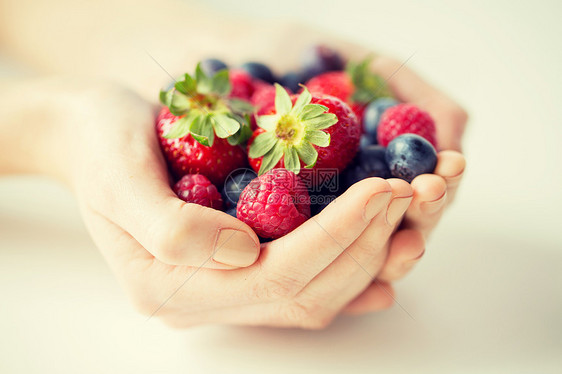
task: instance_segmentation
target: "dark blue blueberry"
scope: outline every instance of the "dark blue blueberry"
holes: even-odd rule
[[[363,116],[363,126],[365,133],[371,141],[371,144],[377,144],[377,132],[378,126],[380,122],[381,117],[385,111],[389,108],[399,104],[395,99],[389,98],[380,98],[370,103],[365,110]]]
[[[289,72],[281,77],[279,83],[283,86],[289,88],[293,93],[297,93],[300,89],[300,88],[299,84],[303,84],[305,83],[305,79],[303,75],[303,74],[296,72]]]
[[[264,64],[257,62],[248,62],[244,64],[239,68],[245,71],[253,77],[272,84],[277,81],[269,67]]]
[[[258,236],[258,238],[260,242],[260,243],[264,244],[262,243],[267,243],[273,241],[273,239],[271,238],[265,238]]]
[[[318,214],[342,193],[340,190],[334,191],[330,191],[326,189],[322,189],[317,191],[313,190],[309,192],[311,204],[311,215],[313,216]]]
[[[377,143],[376,139],[373,140],[368,134],[363,134],[360,139],[360,149],[363,149],[368,147],[372,145]]]
[[[234,171],[228,175],[225,181],[223,190],[221,191],[223,202],[227,210],[231,208],[236,206],[241,194],[244,189],[253,179],[257,178],[257,174],[251,169],[247,169],[238,169]]]
[[[323,45],[316,45],[304,50],[302,57],[302,65],[303,69],[306,73],[308,78],[330,71],[338,71],[343,70],[345,63],[343,59],[339,53],[330,47]]]
[[[342,177],[344,186],[347,188],[361,180],[371,177],[391,178],[391,173],[387,166],[385,159],[385,148],[378,145],[370,145],[360,150],[353,161],[344,172]]]
[[[200,66],[203,72],[208,76],[212,76],[216,73],[221,70],[227,69],[228,68],[226,64],[222,61],[218,59],[212,58],[207,58],[209,59],[205,59],[200,62]]]
[[[316,181],[316,184],[309,186],[309,192],[311,208],[311,214],[315,215],[319,213],[334,200],[344,191],[341,184],[341,173],[339,173],[334,169],[317,169],[319,170],[314,170],[315,174],[313,174],[312,180]]]
[[[389,143],[385,154],[385,158],[392,175],[410,182],[418,175],[434,172],[437,162],[437,155],[436,151],[429,141],[418,135],[414,134],[404,134],[395,138]]]
[[[328,206],[337,196],[334,196],[330,195],[325,197],[321,197],[318,194],[318,198],[314,204],[311,204],[311,215],[313,216],[318,214]]]
[[[237,218],[237,209],[236,204],[235,206],[225,211],[228,214],[235,218]]]

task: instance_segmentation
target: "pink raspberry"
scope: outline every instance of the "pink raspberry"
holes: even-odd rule
[[[278,238],[287,234],[306,221],[310,216],[310,199],[306,188],[297,175],[285,169],[273,169],[254,180],[242,191],[237,207],[237,218],[252,227],[257,234],[264,238]]]
[[[222,198],[216,187],[210,182],[208,178],[201,174],[186,174],[174,185],[173,189],[180,199],[189,203],[193,203],[219,210],[222,209]]]
[[[427,140],[437,149],[437,135],[434,121],[430,115],[413,104],[400,104],[386,110],[381,119],[377,132],[378,143],[385,147],[395,138],[403,134],[410,133],[419,135]]]

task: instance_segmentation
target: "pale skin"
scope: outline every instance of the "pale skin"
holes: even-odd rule
[[[143,47],[173,74],[182,72],[204,57],[215,55],[233,63],[249,58],[262,60],[281,70],[294,64],[283,50],[290,47],[293,54],[318,41],[326,42],[326,36],[300,26],[280,24],[264,26],[254,22],[236,22],[227,18],[221,20],[222,28],[213,28],[210,14],[188,3],[171,1],[143,2],[132,7],[126,2],[108,3],[77,3],[63,0],[46,5],[3,0],[0,21],[0,39],[6,51],[41,72],[60,75],[2,84],[0,116],[0,173],[43,173],[65,182],[75,194],[89,232],[135,306],[143,313],[160,318],[167,324],[179,328],[208,323],[314,328],[326,327],[339,313],[360,314],[388,308],[395,301],[391,282],[403,277],[423,256],[427,238],[454,197],[466,165],[459,151],[467,115],[455,102],[404,67],[388,82],[398,99],[418,104],[435,118],[442,151],[434,174],[418,176],[410,185],[402,180],[371,178],[357,183],[319,214],[285,237],[260,246],[250,227],[224,213],[180,201],[171,190],[166,167],[154,134],[154,115],[156,91],[166,82],[166,74],[144,53]],[[386,78],[395,73],[401,62],[381,56],[373,61],[372,68]],[[351,57],[364,57],[369,51],[331,37],[329,43]],[[250,253],[243,262],[232,265],[214,260],[222,250]],[[219,230],[233,229],[245,238],[214,247]],[[63,31],[55,21],[71,8],[73,15]],[[187,35],[181,48],[168,36],[181,31]],[[185,23],[185,15],[197,13],[197,17]],[[205,37],[188,37],[196,31]],[[89,42],[83,43],[86,29]],[[59,74],[73,72],[71,77]]]

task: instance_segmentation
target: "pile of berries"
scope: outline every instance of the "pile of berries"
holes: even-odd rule
[[[157,119],[156,129],[161,148],[177,182],[173,187],[178,197],[187,202],[222,210],[248,224],[263,238],[277,238],[289,233],[330,202],[328,195],[335,197],[352,184],[367,177],[398,177],[410,182],[418,175],[433,172],[437,162],[435,124],[430,115],[412,104],[400,103],[393,99],[383,79],[368,70],[369,60],[348,63],[335,51],[325,46],[315,46],[305,52],[301,70],[278,77],[266,65],[256,62],[248,62],[238,67],[229,68],[223,61],[208,58],[198,64],[193,75],[186,74],[169,89],[159,93],[163,106]]]

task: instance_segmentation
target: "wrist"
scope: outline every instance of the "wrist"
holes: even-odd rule
[[[16,83],[5,87],[0,93],[0,99],[3,105],[0,111],[0,127],[2,134],[0,138],[0,147],[2,151],[0,155],[0,174],[16,174],[33,173],[50,174],[52,163],[49,143],[54,135],[58,131],[53,109],[54,95],[50,94],[49,86],[43,81],[34,80]]]
[[[71,155],[80,139],[80,128],[84,121],[84,113],[88,111],[93,114],[85,94],[92,85],[92,82],[86,82],[69,77],[51,77],[20,82],[7,87],[0,92],[0,99],[3,104],[0,114],[0,128],[2,135],[0,139],[0,174],[40,174],[55,178],[65,183],[69,182],[73,159]]]

